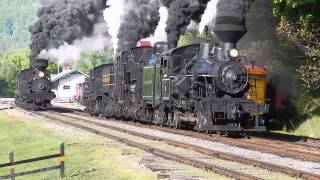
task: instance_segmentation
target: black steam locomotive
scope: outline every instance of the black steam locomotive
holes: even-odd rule
[[[124,118],[177,128],[184,126],[192,127],[198,131],[265,131],[263,115],[269,110],[264,100],[264,78],[260,78],[258,88],[256,79],[252,79],[264,74],[264,70],[258,71],[253,67],[246,67],[245,58],[240,56],[239,52],[236,48],[236,44],[246,32],[245,19],[231,10],[226,14],[221,14],[216,18],[215,33],[221,40],[220,44],[211,45],[207,43],[193,44],[169,50],[167,43],[156,43],[154,47],[137,47],[117,54],[113,63],[100,66],[92,70],[90,77],[84,85],[84,104],[88,112],[93,115],[100,115],[108,117]]]
[[[246,67],[241,63],[242,59],[236,49],[230,48],[231,44],[224,44],[211,48],[208,43],[194,44],[169,50],[166,43],[156,43],[155,47],[139,47],[117,54],[115,63],[102,65],[92,70],[90,77],[84,84],[83,102],[88,112],[92,115],[100,115],[108,117],[124,118],[166,126],[178,128],[182,125],[192,127],[198,131],[265,131],[264,121],[262,117],[267,111],[265,104],[258,103],[247,98],[249,86],[249,76]]]
[[[51,100],[55,98],[55,94],[51,90],[50,72],[46,70],[48,66],[48,60],[39,59],[34,62],[34,68],[23,70],[19,73],[16,79],[16,88],[15,99],[16,105],[20,106],[27,109],[38,110],[43,110],[51,106]]]

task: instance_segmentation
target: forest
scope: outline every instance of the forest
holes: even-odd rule
[[[248,16],[249,30],[248,34],[240,43],[241,48],[249,58],[263,60],[265,65],[272,76],[282,74],[284,79],[292,79],[295,84],[284,87],[294,89],[291,93],[289,98],[296,110],[298,114],[302,114],[315,112],[320,105],[320,65],[320,0],[272,0],[255,0],[258,7],[255,11],[249,12]],[[30,34],[27,28],[37,20],[37,10],[41,5],[40,0],[1,0],[0,9],[0,96],[13,96],[15,91],[15,77],[20,70],[29,67],[30,43]],[[109,47],[102,52],[91,52],[82,54],[82,59],[75,68],[88,74],[91,68],[95,66],[103,63],[112,61],[113,53],[113,49]],[[190,29],[180,37],[179,46],[197,41],[208,41],[216,38],[213,34],[201,34],[196,30]],[[57,73],[57,66],[52,62],[49,69],[53,73]],[[263,30],[268,32],[264,33],[255,33]],[[258,18],[265,18],[264,22]],[[277,83],[283,83],[281,80]],[[306,110],[306,106],[310,108]],[[291,127],[296,125],[291,124]]]

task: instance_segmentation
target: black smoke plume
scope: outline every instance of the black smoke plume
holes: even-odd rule
[[[245,22],[246,20],[246,15],[248,11],[253,0],[219,0],[217,4],[217,12],[214,31],[216,35],[220,38],[220,40],[224,42],[228,42],[237,43],[247,31]]]
[[[234,15],[238,15],[238,20],[244,20],[246,15],[249,10],[251,5],[254,1],[255,0],[219,0],[217,6],[217,15],[219,16],[230,14]]]
[[[118,51],[126,50],[130,48],[135,47],[137,42],[138,41],[143,38],[149,37],[156,30],[160,17],[159,12],[160,4],[158,0],[126,0],[124,10],[126,12],[121,19],[121,23],[118,35]]]
[[[186,31],[187,27],[191,22],[191,20],[192,20],[199,23],[204,12],[207,4],[210,0],[162,0],[162,4],[169,8],[168,13],[169,14],[167,24],[166,30],[168,37],[168,41],[170,49],[171,48],[176,47],[177,43],[179,39],[180,35]]]
[[[100,22],[104,22],[103,15],[103,10],[107,9],[106,2],[107,0],[50,0],[43,2],[43,7],[37,11],[37,15],[39,19],[35,24],[29,27],[29,31],[31,32],[32,36],[32,42],[30,46],[32,51],[30,59],[31,59],[30,65],[33,66],[33,62],[37,57],[42,50],[52,48],[56,48],[63,44],[64,42],[71,43],[75,40],[86,36],[90,36],[94,29],[94,25]]]

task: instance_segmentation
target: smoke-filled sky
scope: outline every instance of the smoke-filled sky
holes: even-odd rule
[[[32,36],[32,42],[30,46],[32,51],[30,59],[33,61],[37,58],[40,52],[45,49],[57,48],[62,45],[66,43],[71,43],[77,39],[80,39],[87,36],[90,36],[93,32],[95,24],[103,22],[103,12],[106,8],[106,0],[88,0],[84,1],[74,0],[57,0],[53,1],[44,1],[43,7],[39,9],[37,15],[39,19],[35,24],[29,27],[29,31],[31,32]],[[31,65],[34,63],[30,63]]]
[[[111,35],[114,47],[120,50],[125,50],[136,46],[137,42],[141,39],[156,36],[156,39],[161,40],[167,39],[170,47],[175,48],[181,34],[183,34],[191,23],[200,23],[200,29],[212,21],[216,13],[216,5],[218,0],[120,0],[87,0],[83,1],[75,0],[45,0],[42,7],[38,12],[38,21],[33,25],[29,29],[32,34],[32,43],[30,46],[32,50],[31,60],[33,60],[39,56],[50,58],[58,58],[59,62],[67,63],[69,56],[67,56],[69,50],[82,50],[83,42],[93,42],[97,34],[93,32],[97,24],[106,23],[105,29],[101,29],[99,36],[107,37],[107,34]],[[220,5],[226,4],[235,8],[239,8],[239,4],[247,3],[247,5],[253,0],[219,0]],[[79,57],[79,54],[69,57]],[[71,47],[74,46],[79,46],[80,43],[81,47]],[[64,57],[62,61],[59,57]],[[67,53],[61,55],[62,52]],[[75,51],[69,53],[71,54],[75,52]]]

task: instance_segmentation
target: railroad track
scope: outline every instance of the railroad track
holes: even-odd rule
[[[318,144],[304,143],[300,141],[296,142],[285,141],[284,139],[267,138],[263,135],[264,133],[260,135],[256,132],[254,137],[253,133],[249,133],[253,135],[249,139],[243,138],[230,138],[215,134],[209,134],[199,133],[187,130],[177,129],[171,129],[164,127],[155,126],[138,123],[133,122],[121,121],[117,121],[115,122],[129,124],[139,127],[151,128],[157,130],[163,131],[164,132],[176,134],[190,137],[199,138],[205,140],[219,142],[230,145],[253,150],[258,150],[263,152],[270,153],[286,157],[295,158],[309,161],[320,162],[320,147]],[[89,115],[80,111],[73,111],[73,113],[82,116],[89,116]],[[96,117],[101,120],[105,120],[107,119],[100,117]],[[108,119],[109,122],[113,120]],[[71,111],[71,109],[66,109]],[[57,109],[58,111],[61,109]]]
[[[192,165],[196,167],[206,169],[214,172],[220,174],[233,178],[240,179],[261,179],[261,177],[252,176],[241,172],[205,162],[196,159],[185,157],[181,155],[172,153],[155,147],[149,147],[145,144],[140,144],[136,142],[133,142],[129,139],[118,137],[112,134],[109,134],[91,127],[88,127],[88,125],[97,127],[104,128],[115,131],[155,141],[163,142],[170,145],[179,147],[190,150],[212,157],[228,161],[236,162],[247,165],[253,166],[270,171],[283,173],[291,176],[306,179],[320,179],[319,175],[274,164],[255,160],[222,152],[216,151],[198,146],[186,143],[182,143],[177,141],[161,138],[140,133],[126,129],[121,129],[121,128],[108,125],[107,124],[97,120],[90,120],[89,118],[81,117],[81,118],[72,116],[71,114],[57,114],[57,112],[43,112],[41,113],[37,113],[38,115],[43,116],[49,119],[85,130],[90,132],[110,138],[124,143],[128,145],[140,148],[146,151],[165,158]],[[85,125],[78,123],[85,123]],[[64,120],[67,118],[68,120]]]
[[[247,134],[251,137],[263,139],[269,139],[273,140],[286,142],[290,142],[298,144],[305,146],[314,147],[320,147],[320,139],[303,136],[298,136],[286,134],[282,134],[270,132],[258,132],[260,133],[255,132],[251,132]]]
[[[133,140],[119,136],[114,133],[107,133],[96,128],[86,125],[79,123],[80,122],[74,123],[79,120],[74,118],[74,121],[69,121],[64,119],[64,120],[54,115],[47,113],[36,113],[36,114],[61,123],[65,124],[87,131],[116,141],[121,142],[127,145],[138,148],[155,155],[161,157],[182,163],[194,166],[195,167],[208,170],[218,174],[237,179],[249,179],[251,180],[262,179],[257,177],[240,172],[239,172],[226,168],[209,163],[197,160],[198,159],[189,158],[180,154],[168,151],[152,146],[147,145],[143,143],[139,143]],[[109,132],[111,131],[107,129],[116,130],[107,126],[101,126],[101,124],[96,124],[90,121],[89,124],[97,125],[97,126],[106,128]],[[131,134],[129,132],[122,130],[123,133]],[[142,137],[148,139],[151,137]],[[137,136],[139,135],[134,135]]]

